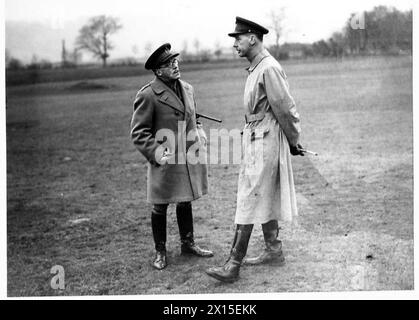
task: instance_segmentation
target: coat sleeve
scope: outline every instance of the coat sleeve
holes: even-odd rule
[[[135,146],[151,164],[158,165],[156,157],[156,152],[160,144],[156,141],[154,132],[153,131],[153,123],[154,103],[150,98],[140,92],[137,96],[134,102],[134,110],[131,123],[131,137]]]
[[[274,67],[272,67],[265,70],[263,77],[264,84],[268,101],[276,118],[285,134],[290,145],[296,146],[298,142],[301,130],[300,125],[300,117],[296,108],[295,102],[289,91],[288,84],[285,75],[281,69]]]
[[[197,109],[197,105],[195,97],[195,93],[193,87],[191,87],[192,89],[192,95],[194,110],[195,114],[195,118],[196,124],[200,124],[202,123],[198,120],[197,111],[198,113]]]

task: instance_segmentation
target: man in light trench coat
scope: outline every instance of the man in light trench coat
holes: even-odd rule
[[[282,251],[282,242],[278,239],[278,220],[291,221],[297,214],[297,209],[290,152],[293,155],[304,155],[302,147],[298,142],[300,133],[300,120],[296,108],[294,100],[290,94],[287,78],[280,64],[269,53],[263,46],[263,35],[268,33],[267,29],[260,25],[240,17],[236,17],[236,30],[228,35],[235,38],[234,46],[240,57],[246,57],[250,63],[244,94],[244,103],[246,124],[243,133],[243,155],[238,182],[237,206],[235,217],[236,230],[229,258],[224,266],[211,268],[205,271],[210,276],[224,282],[232,282],[238,279],[241,265],[255,265],[269,263],[280,265],[285,261]],[[259,257],[244,259],[253,227],[257,223],[261,223],[266,247]]]
[[[151,215],[151,222],[156,254],[152,266],[159,270],[163,269],[167,266],[166,249],[166,233],[167,209],[169,204],[176,203],[176,213],[180,236],[182,254],[189,254],[201,257],[210,257],[214,254],[197,246],[194,241],[193,222],[191,201],[199,198],[207,193],[207,165],[202,155],[206,154],[204,133],[196,119],[196,104],[192,85],[181,80],[177,57],[178,53],[171,52],[171,45],[167,42],[152,53],[145,64],[145,69],[154,71],[156,78],[139,90],[134,101],[134,109],[131,125],[131,135],[134,145],[148,161],[147,184],[147,200],[153,205]]]

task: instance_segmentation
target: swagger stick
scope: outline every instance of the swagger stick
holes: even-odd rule
[[[305,149],[301,149],[301,150],[303,153],[307,153],[315,156],[318,156],[318,153],[316,152],[310,151]]]
[[[196,114],[196,118],[202,117],[203,118],[214,121],[220,123],[222,123],[222,120],[208,116],[203,114],[197,113]]]

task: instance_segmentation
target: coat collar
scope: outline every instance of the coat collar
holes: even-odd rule
[[[271,55],[270,54],[266,49],[263,49],[260,53],[256,55],[256,56],[251,63],[251,65],[247,68],[246,69],[249,73],[253,72],[253,71],[259,64],[262,60]]]
[[[190,85],[186,83],[181,80],[179,80],[180,90],[183,97],[185,108],[185,112],[186,110],[187,117],[191,117],[193,113],[195,108],[195,104],[194,100],[193,91]]]
[[[179,98],[173,91],[173,90],[166,85],[163,81],[156,77],[151,83],[151,87],[155,94],[159,96],[158,99],[161,102],[183,113],[186,111],[186,117],[190,117],[193,109],[193,104],[191,107],[191,100],[193,103],[193,95],[189,87],[186,83],[179,79],[179,85],[181,90],[180,90],[183,96],[184,104],[182,102]]]

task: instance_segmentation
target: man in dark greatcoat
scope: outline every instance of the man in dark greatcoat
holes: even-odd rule
[[[134,109],[131,125],[131,135],[134,145],[148,161],[147,184],[147,199],[153,206],[151,215],[152,229],[156,252],[153,266],[159,270],[164,269],[167,265],[166,252],[166,219],[168,204],[176,203],[176,213],[181,242],[181,254],[190,254],[201,257],[212,257],[213,253],[197,246],[194,241],[192,208],[191,201],[196,200],[207,193],[207,165],[205,161],[196,161],[200,154],[206,153],[206,143],[205,134],[196,119],[196,106],[193,87],[180,79],[179,67],[177,57],[178,53],[171,52],[171,45],[166,43],[153,52],[145,64],[145,69],[153,71],[155,78],[149,83],[139,90],[134,101]]]

